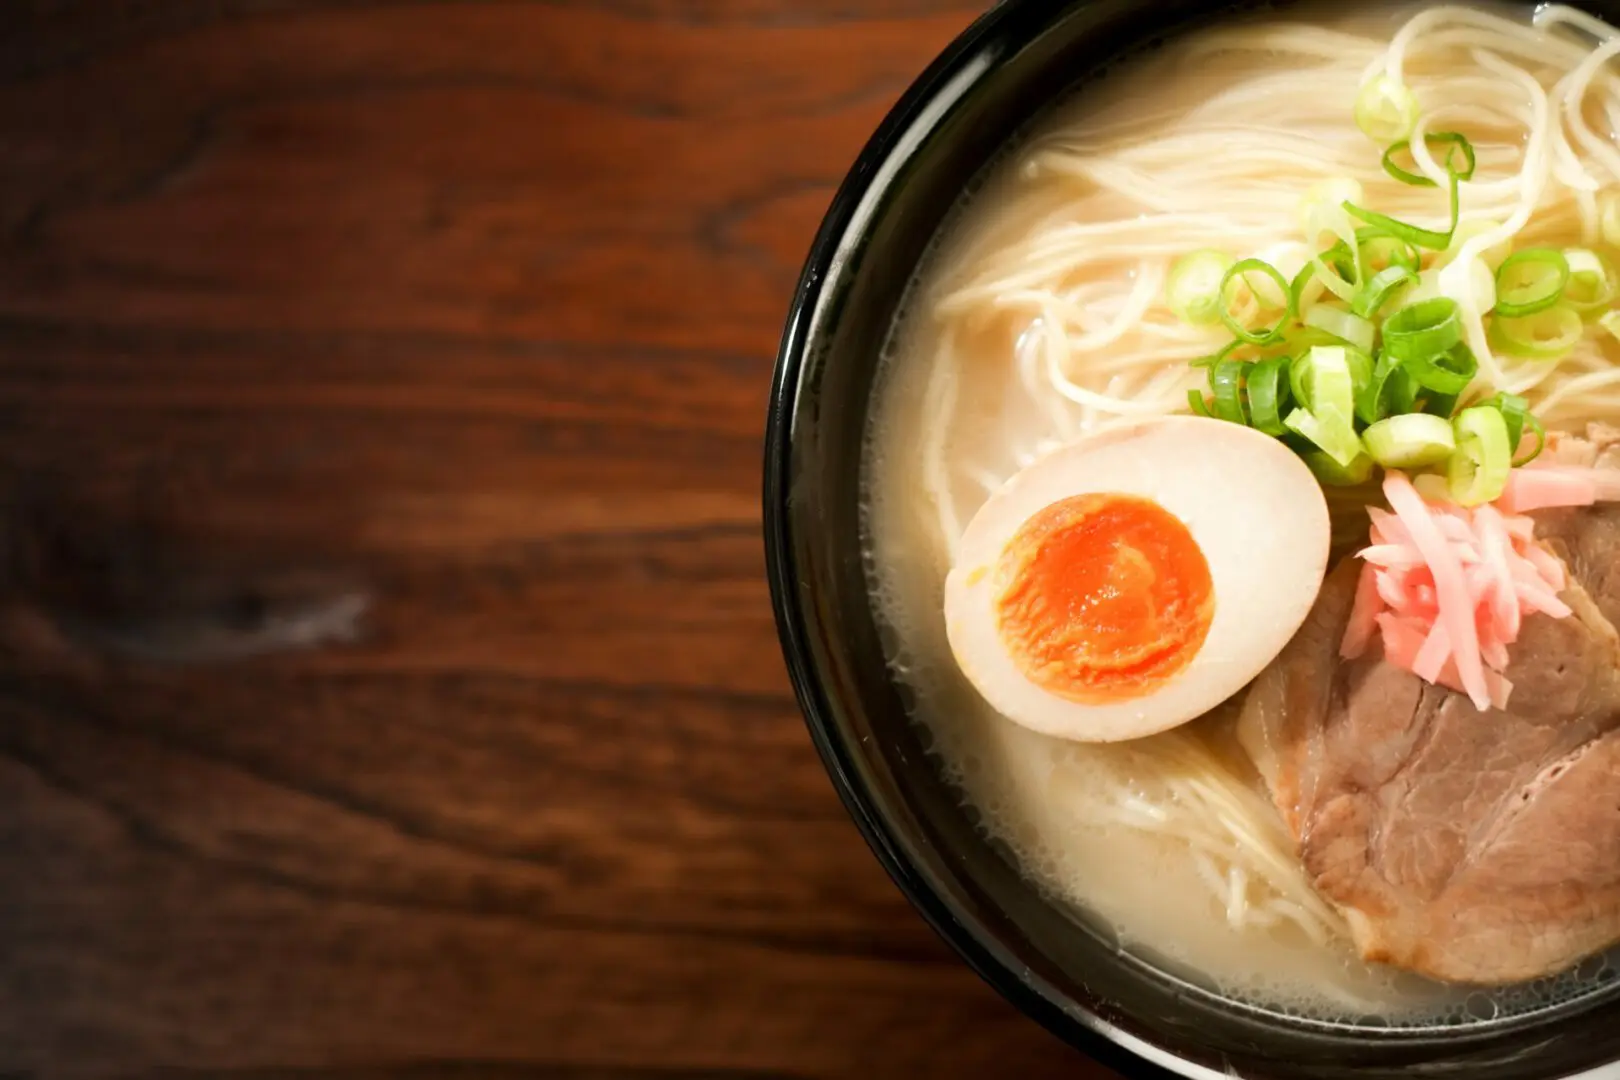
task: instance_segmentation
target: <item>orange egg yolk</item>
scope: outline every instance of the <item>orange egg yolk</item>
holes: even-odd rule
[[[995,607],[999,635],[1023,675],[1052,694],[1085,704],[1104,704],[1146,696],[1183,670],[1202,647],[1216,608],[1207,559],[1184,523],[1153,501],[1125,494],[1097,493],[1072,497],[1049,505],[1023,523],[1003,551],[994,571],[1000,592]]]

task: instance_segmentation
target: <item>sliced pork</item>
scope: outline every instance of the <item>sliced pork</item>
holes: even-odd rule
[[[1506,710],[1478,711],[1465,696],[1434,686],[1372,654],[1344,663],[1337,653],[1350,610],[1359,564],[1348,559],[1331,574],[1304,629],[1252,687],[1240,718],[1239,736],[1269,786],[1317,890],[1344,911],[1362,955],[1449,981],[1495,984],[1548,975],[1620,939],[1620,643],[1614,626],[1620,612],[1620,509],[1600,507],[1544,515],[1551,548],[1563,554],[1574,576],[1563,597],[1576,614],[1560,621],[1539,614],[1527,618],[1507,673],[1515,688]]]

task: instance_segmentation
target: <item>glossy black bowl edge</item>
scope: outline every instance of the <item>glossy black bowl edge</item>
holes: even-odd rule
[[[1005,960],[994,955],[915,869],[887,822],[872,810],[872,800],[843,746],[820,720],[833,708],[812,664],[795,572],[796,560],[785,514],[791,487],[790,439],[813,314],[822,299],[833,260],[879,170],[928,104],[969,56],[986,54],[1005,33],[1011,4],[1002,0],[973,22],[912,83],[866,143],[829,204],[796,287],[775,367],[765,436],[763,510],[767,572],[784,659],[808,732],[843,806],[887,874],[935,933],[985,982],[1050,1033],[1132,1080],[1171,1080],[1172,1075],[1088,1028],[1076,1027],[1071,1016],[1015,976]]]
[[[1555,1076],[1592,1059],[1563,1037],[1542,1041],[1525,1031],[1459,1034],[1444,1039],[1301,1032],[1167,990],[1154,1000],[1164,1013],[1177,1012],[1176,1037],[1167,1038],[1163,1027],[1144,1026],[1107,1000],[1057,988],[1044,972],[1035,971],[948,897],[918,859],[916,831],[927,844],[928,824],[907,819],[890,792],[886,805],[861,757],[837,731],[838,706],[827,688],[834,655],[813,637],[830,622],[814,611],[800,575],[804,537],[794,535],[795,519],[805,512],[795,493],[793,422],[820,390],[819,382],[806,392],[804,378],[822,375],[824,357],[808,350],[830,346],[815,334],[837,324],[836,314],[873,233],[870,220],[860,223],[857,245],[846,245],[860,208],[882,210],[918,147],[903,145],[948,87],[975,64],[993,70],[1037,45],[1054,27],[1067,22],[1083,35],[1086,14],[1099,26],[1129,5],[1105,0],[1056,6],[1032,0],[1009,0],[982,17],[927,69],[900,101],[867,145],[831,204],[798,286],[779,354],[766,441],[764,506],[768,572],[785,657],[811,736],[848,811],[889,874],[931,925],[987,982],[1054,1033],[1128,1076],[1146,1079],[1170,1076],[1113,1042],[1122,1035],[1176,1048],[1175,1055],[1223,1073],[1234,1066],[1245,1076],[1394,1076],[1408,1067],[1436,1075],[1517,1076],[1525,1052],[1538,1053]],[[1181,0],[1156,6],[1152,26],[1136,25],[1132,40],[1157,36],[1187,18],[1209,17],[1236,5]],[[922,142],[941,130],[944,116],[936,111]],[[1201,1045],[1204,1024],[1220,1028],[1220,1035]],[[987,69],[982,67],[964,99],[978,90]],[[1058,75],[1066,85],[1083,73],[1075,68]],[[819,312],[828,312],[821,326],[812,325]],[[1083,67],[1101,66],[1094,54]]]

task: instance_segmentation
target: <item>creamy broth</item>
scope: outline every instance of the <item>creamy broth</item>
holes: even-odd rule
[[[1039,327],[1039,311],[1011,303],[971,319],[940,313],[1038,221],[1105,222],[1140,214],[1141,204],[1082,180],[1035,178],[1041,153],[1073,142],[1139,144],[1233,88],[1300,65],[1299,51],[1217,53],[1203,34],[1136,61],[1057,109],[1017,141],[952,217],[917,279],[885,355],[866,454],[864,479],[869,572],[890,658],[942,769],[993,838],[1005,844],[1029,879],[1077,914],[1077,932],[1099,933],[1176,978],[1255,1006],[1330,1022],[1403,1025],[1469,1022],[1522,1013],[1591,991],[1613,977],[1601,957],[1558,979],[1489,992],[1450,987],[1360,961],[1331,914],[1314,923],[1267,916],[1236,924],[1221,892],[1244,891],[1247,911],[1284,910],[1287,897],[1269,897],[1217,860],[1199,860],[1184,839],[1153,832],[1154,816],[1212,762],[1244,785],[1258,812],[1280,821],[1231,734],[1232,708],[1224,708],[1167,737],[1114,745],[1075,744],[1036,734],[992,712],[960,673],[947,644],[941,611],[943,580],[951,562],[951,540],[929,475],[935,454],[944,462],[951,517],[964,523],[992,489],[1044,447],[1107,423],[1109,412],[1032,393],[1018,359]],[[1185,362],[1202,347],[1197,338],[1156,337],[1138,327],[1120,336],[1117,354],[1148,358],[1110,376],[1107,347],[1086,360],[1097,393],[1171,401],[1201,381]],[[1324,78],[1320,93],[1335,95],[1342,122],[1325,126],[1310,109],[1279,102],[1269,123],[1377,163],[1378,152],[1350,120],[1355,85]],[[1344,19],[1256,23],[1249,34],[1319,35],[1326,48],[1340,31],[1385,42],[1420,8],[1400,6]],[[1089,277],[1115,283],[1088,297],[1102,322],[1130,305],[1135,289],[1162,295],[1162,278],[1142,284],[1151,260],[1123,256],[1098,262],[1075,280],[1082,295]],[[1588,226],[1579,207],[1548,200],[1526,231],[1544,242],[1578,243]],[[1511,172],[1511,146],[1499,153],[1482,138],[1481,171]],[[1150,155],[1136,154],[1128,163],[1151,186],[1156,173]],[[944,368],[955,378],[947,403],[936,376]],[[1232,133],[1229,153],[1242,155],[1241,133]],[[1525,19],[1525,8],[1487,9]],[[1241,191],[1244,177],[1214,180]],[[1182,250],[1207,245],[1189,238]]]

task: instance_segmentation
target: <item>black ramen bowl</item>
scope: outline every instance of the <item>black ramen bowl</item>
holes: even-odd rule
[[[1620,999],[1608,994],[1516,1019],[1447,1028],[1405,1030],[1330,1026],[1297,1021],[1223,1001],[1134,960],[1039,894],[983,835],[926,752],[888,670],[863,569],[859,506],[860,457],[878,358],[907,284],[943,218],[1008,138],[1065,95],[1110,67],[1174,36],[1241,14],[1244,6],[1193,0],[1008,0],[976,22],[915,82],[869,142],[831,205],[799,284],[778,359],[767,437],[764,506],[770,582],[786,658],[811,734],[842,799],[881,862],[918,910],[979,974],[1026,1013],[1072,1044],[1130,1077],[1339,1078],[1461,1076],[1476,1080],[1619,1075],[1620,1037]],[[1617,22],[1620,0],[1577,5]]]

